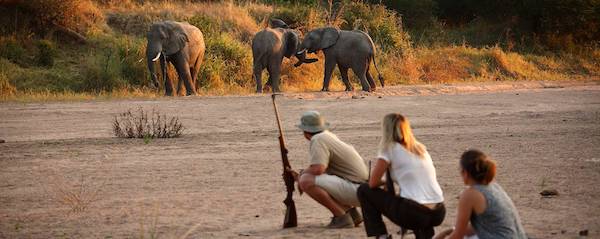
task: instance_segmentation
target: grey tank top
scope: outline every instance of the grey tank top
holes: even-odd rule
[[[473,213],[470,221],[479,239],[497,239],[495,238],[527,239],[517,211],[512,201],[500,185],[494,182],[487,185],[474,185],[474,188],[483,194],[486,200],[486,208],[483,213],[477,215]]]

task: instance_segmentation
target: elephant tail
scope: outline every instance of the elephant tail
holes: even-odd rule
[[[376,70],[378,74],[378,79],[380,82],[382,89],[384,86],[384,79],[379,70],[377,66],[377,63],[375,58],[375,54],[372,55],[372,60]]]
[[[377,66],[376,60],[375,58],[376,52],[376,48],[374,43],[372,39],[367,33],[360,31],[360,32],[364,34],[370,42],[372,47],[373,53],[371,56],[373,63],[378,74],[378,80],[379,80],[382,87],[383,89],[384,85],[384,79],[379,70]]]

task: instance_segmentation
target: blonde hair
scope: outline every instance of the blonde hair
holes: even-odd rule
[[[395,143],[399,143],[408,151],[420,157],[424,156],[426,152],[426,147],[418,141],[417,141],[412,132],[408,119],[398,113],[390,113],[383,118],[382,125],[382,138],[380,142],[379,148],[380,152],[386,151],[390,149]]]

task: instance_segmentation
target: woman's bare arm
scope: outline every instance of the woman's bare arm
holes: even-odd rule
[[[374,167],[371,172],[371,176],[369,180],[369,186],[370,188],[374,188],[378,187],[384,183],[381,179],[387,168],[389,164],[385,160],[381,159],[378,159]]]
[[[469,188],[464,190],[460,197],[457,212],[457,216],[454,229],[452,233],[446,238],[453,239],[463,239],[467,235],[473,235],[474,232],[469,223],[472,212],[477,199],[476,190]]]

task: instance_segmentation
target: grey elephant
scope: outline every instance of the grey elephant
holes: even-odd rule
[[[284,57],[289,58],[295,56],[299,61],[293,65],[297,67],[304,63],[311,63],[317,61],[317,59],[306,59],[306,52],[295,54],[299,49],[300,41],[298,33],[292,29],[287,29],[287,24],[280,20],[276,21],[271,21],[271,26],[281,26],[274,28],[266,28],[256,33],[252,41],[253,63],[253,76],[256,82],[256,89],[257,93],[262,93],[262,71],[266,68],[269,74],[269,79],[266,84],[272,87],[273,92],[280,92],[279,84],[282,62]]]
[[[353,88],[348,79],[348,69],[351,68],[360,81],[363,91],[371,91],[376,89],[375,83],[369,72],[371,60],[373,62],[378,73],[378,77],[382,87],[384,86],[384,80],[380,73],[374,60],[376,50],[373,42],[369,35],[364,32],[357,30],[349,31],[341,30],[331,27],[325,27],[312,30],[305,35],[300,47],[300,51],[295,54],[302,54],[304,50],[313,53],[322,50],[325,56],[325,68],[322,91],[329,91],[329,85],[332,73],[336,65],[338,66],[346,91],[352,91]]]
[[[205,52],[205,45],[202,32],[196,27],[186,22],[163,21],[155,23],[151,26],[147,34],[147,40],[148,40],[146,53],[149,71],[155,87],[158,87],[158,82],[157,75],[154,68],[154,62],[160,59],[161,70],[165,86],[165,95],[169,96],[173,96],[173,83],[166,73],[167,63],[171,63],[176,69],[179,79],[178,83],[177,94],[181,94],[182,84],[185,84],[186,95],[196,95],[196,83],[198,74]]]

